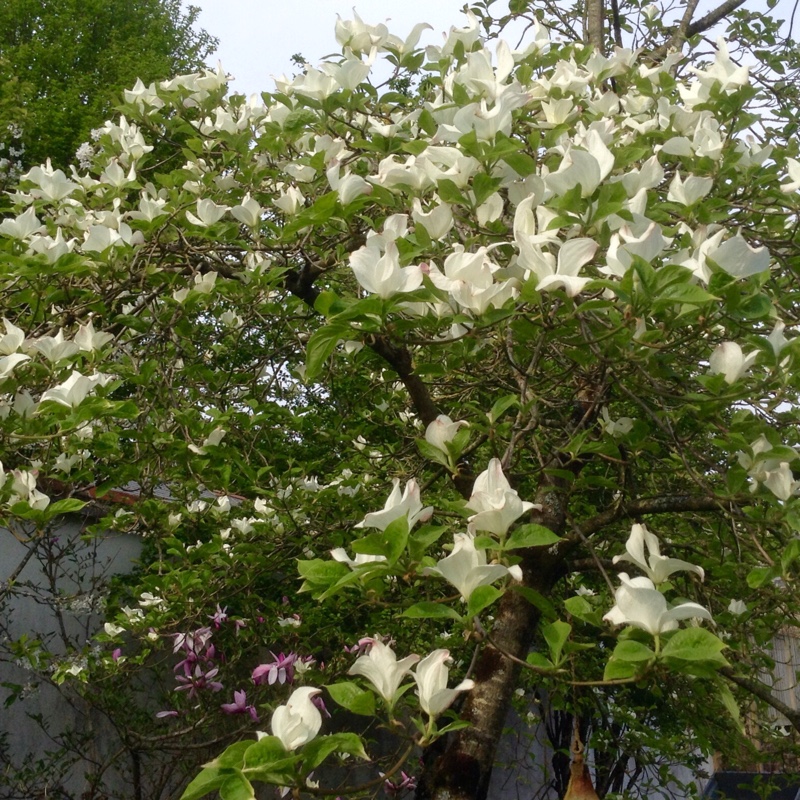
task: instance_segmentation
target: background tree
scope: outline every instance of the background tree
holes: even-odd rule
[[[418,796],[464,800],[487,796],[497,746],[518,687],[550,717],[562,772],[553,785],[568,797],[585,738],[595,750],[597,787],[641,796],[694,752],[746,749],[738,712],[756,698],[797,728],[800,718],[762,678],[773,637],[796,619],[797,502],[797,288],[798,143],[768,68],[754,85],[726,46],[687,41],[687,63],[657,48],[674,32],[669,17],[634,7],[619,10],[619,21],[649,45],[643,54],[550,36],[569,22],[557,8],[526,10],[496,21],[479,2],[441,46],[418,49],[419,28],[404,41],[359,20],[338,24],[343,58],[300,74],[260,102],[226,94],[225,75],[212,69],[125,92],[124,117],[105,125],[91,168],[73,179],[52,168],[32,168],[20,182],[15,215],[3,222],[5,336],[1,340],[4,522],[30,552],[51,549],[60,515],[133,484],[137,491],[93,528],[140,531],[148,546],[141,572],[107,596],[108,627],[91,643],[69,642],[69,655],[21,640],[9,647],[43,681],[72,684],[116,721],[123,748],[154,775],[178,754],[204,753],[258,725],[272,736],[237,741],[195,780],[184,796],[254,797],[251,780],[286,785],[302,797],[314,770],[336,752],[372,759],[367,778],[323,775],[324,792],[370,796],[383,783],[379,771],[403,789],[421,751]],[[326,700],[365,718],[363,739],[324,724],[312,701],[323,685]],[[420,88],[401,93],[366,82],[377,51]],[[515,23],[525,29],[517,49],[498,40]],[[791,71],[778,40],[766,63]],[[129,689],[138,700],[121,708],[110,700]],[[612,10],[600,15],[604,36],[617,24]],[[633,755],[636,781],[619,774]],[[175,787],[152,783],[152,798]]]
[[[123,89],[130,88],[138,77],[147,83],[200,68],[218,42],[206,32],[195,28],[199,8],[182,6],[180,0],[86,0],[9,0],[0,7],[0,137],[6,146],[23,147],[22,167],[43,163],[49,157],[55,165],[65,168],[74,161],[77,147],[90,140],[90,132],[101,125],[118,103]],[[9,126],[21,130],[21,136],[8,136]]]

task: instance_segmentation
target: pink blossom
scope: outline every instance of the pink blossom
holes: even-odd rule
[[[255,706],[247,704],[246,690],[234,691],[234,703],[221,704],[221,709],[228,714],[238,714],[249,713],[254,722],[258,722],[259,718]]]
[[[219,629],[222,624],[228,620],[227,607],[223,610],[218,603],[217,608],[215,614],[208,617],[212,620],[214,628]]]
[[[257,685],[266,683],[270,685],[278,684],[292,683],[294,676],[294,665],[298,657],[294,652],[287,655],[281,653],[277,656],[273,653],[271,653],[275,661],[268,664],[261,664],[253,670],[252,677],[253,682]]]

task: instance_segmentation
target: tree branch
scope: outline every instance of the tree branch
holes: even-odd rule
[[[683,16],[677,28],[669,40],[649,53],[648,57],[654,61],[660,61],[673,49],[678,50],[686,40],[709,29],[726,16],[744,4],[745,0],[728,0],[692,24],[691,18],[700,0],[689,0]]]
[[[688,26],[687,31],[687,38],[694,36],[707,30],[726,16],[734,11],[744,4],[745,0],[726,0],[726,1],[700,19]]]
[[[692,511],[701,512],[726,512],[730,510],[730,504],[716,497],[710,496],[700,496],[688,495],[670,495],[651,498],[644,498],[617,505],[585,521],[577,527],[582,536],[590,536],[610,524],[620,519],[634,518],[647,514],[657,514]]]
[[[588,44],[594,46],[602,54],[604,50],[603,31],[603,0],[587,0],[586,9],[586,26],[585,37]]]
[[[395,371],[407,390],[417,414],[426,426],[435,420],[440,413],[438,406],[433,400],[427,386],[413,370],[413,361],[410,353],[406,347],[397,345],[388,336],[374,336],[367,343],[371,350],[384,359]],[[319,293],[313,281],[325,270],[307,262],[300,268],[286,274],[285,287],[312,309]]]
[[[684,14],[677,28],[664,47],[666,48],[665,53],[672,49],[678,50],[687,38],[692,18],[700,0],[689,0],[686,7]]]
[[[732,667],[723,667],[718,671],[728,680],[746,690],[786,717],[795,729],[800,733],[800,711],[792,708],[774,696],[769,687],[757,680],[738,675]]]
[[[396,372],[408,391],[415,409],[421,420],[426,426],[435,420],[440,412],[438,407],[432,398],[427,386],[413,370],[413,361],[408,349],[393,342],[386,336],[375,336],[367,342],[368,346],[378,355],[382,357]]]

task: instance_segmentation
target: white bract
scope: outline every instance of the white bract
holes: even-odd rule
[[[336,548],[329,551],[334,560],[348,565],[352,569],[367,563],[386,562],[386,557],[382,555],[373,555],[360,553],[356,554],[354,559],[351,559],[344,548]]]
[[[350,255],[350,264],[357,280],[367,291],[383,298],[389,298],[396,294],[409,292],[421,286],[423,273],[419,266],[400,267],[399,254],[395,242],[386,242],[385,251],[382,255],[379,248],[368,245]]]
[[[654,636],[677,629],[679,620],[690,619],[712,619],[711,615],[705,608],[694,602],[688,602],[669,608],[665,597],[648,577],[637,577],[632,579],[624,572],[619,575],[622,585],[615,592],[616,605],[602,618],[615,625],[629,625],[643,630]]]
[[[796,481],[790,463],[797,458],[797,454],[791,448],[782,447],[776,454],[770,455],[774,448],[763,434],[750,444],[751,454],[740,451],[737,456],[741,466],[746,469],[751,480],[750,491],[755,492],[761,483],[779,499],[785,501],[794,495],[800,486],[800,482]]]
[[[219,221],[230,208],[225,205],[219,205],[210,199],[206,198],[197,201],[196,207],[197,215],[187,210],[186,215],[187,219],[193,224],[202,227],[207,227]]]
[[[702,579],[705,573],[701,567],[679,559],[671,558],[661,555],[658,538],[642,524],[637,523],[632,526],[630,535],[626,543],[626,554],[618,555],[613,558],[613,564],[623,561],[632,563],[641,569],[654,584],[659,584],[665,581],[669,576],[678,571],[687,571],[695,573]]]
[[[360,675],[367,678],[390,707],[394,704],[401,683],[404,677],[411,673],[411,667],[419,661],[420,657],[414,654],[408,656],[399,661],[393,649],[376,638],[372,642],[369,652],[365,655],[360,656],[347,672],[351,675]]]
[[[713,374],[722,374],[727,384],[733,384],[745,375],[757,358],[758,351],[754,351],[745,356],[740,345],[734,342],[724,342],[717,347],[709,358],[709,371]]]
[[[426,521],[432,513],[432,507],[422,507],[419,487],[414,479],[407,482],[405,489],[401,492],[399,479],[393,479],[393,489],[382,511],[368,513],[362,521],[355,526],[359,528],[365,527],[384,530],[394,521],[404,516],[407,518],[410,530],[418,521]]]
[[[520,499],[516,491],[512,489],[504,474],[499,459],[491,459],[486,470],[479,475],[474,484],[471,496],[466,506],[477,513],[468,518],[472,528],[478,531],[487,531],[501,536],[506,534],[512,524],[526,512],[535,508],[534,504]]]
[[[443,452],[447,454],[447,444],[452,441],[460,428],[466,426],[467,428],[470,424],[463,420],[453,421],[446,415],[440,415],[426,427],[425,438],[427,442]]]
[[[460,246],[456,246],[455,251],[445,259],[443,274],[433,263],[430,268],[430,279],[437,288],[449,293],[454,303],[462,308],[477,314],[483,314],[488,308],[502,306],[508,298],[516,295],[516,286],[514,281],[506,280],[495,283],[494,274],[500,268],[490,260],[484,247],[473,253],[464,251]]]
[[[737,599],[732,599],[728,605],[727,610],[732,614],[739,616],[747,612],[747,606],[744,601]]]
[[[322,718],[320,711],[313,703],[312,698],[317,695],[321,694],[321,690],[314,687],[307,686],[296,689],[289,698],[286,704],[278,707],[273,714],[271,721],[272,732],[282,743],[286,750],[292,751],[302,746],[315,738],[321,728]]]
[[[423,574],[440,576],[456,588],[464,601],[468,601],[475,589],[481,586],[490,584],[504,577],[509,576],[521,582],[523,576],[519,566],[507,567],[501,564],[488,564],[485,550],[475,548],[474,536],[467,534],[455,534],[453,548],[451,554],[437,562],[436,567],[425,567]]]
[[[451,660],[449,651],[445,649],[437,649],[420,661],[415,670],[414,677],[417,684],[417,692],[422,710],[432,718],[437,717],[450,706],[460,692],[469,691],[475,686],[474,681],[470,679],[463,680],[456,687],[451,689],[447,687],[449,670],[446,664]]]
[[[104,386],[111,380],[111,376],[96,373],[91,376],[85,376],[74,369],[69,378],[60,384],[44,392],[39,402],[50,400],[62,405],[73,408],[79,405],[98,386]]]

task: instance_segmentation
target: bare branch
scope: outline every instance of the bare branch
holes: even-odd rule
[[[730,508],[730,503],[714,496],[682,495],[670,495],[635,500],[617,505],[589,519],[577,527],[582,536],[590,536],[610,524],[620,519],[634,518],[647,514],[658,514],[693,511],[698,512],[728,512]]]
[[[707,30],[728,15],[744,4],[745,0],[726,0],[726,1],[700,19],[688,26],[687,33],[687,38],[694,36]]]
[[[685,11],[680,23],[669,40],[649,53],[649,58],[655,61],[660,61],[672,50],[678,50],[686,40],[709,29],[726,16],[744,4],[745,0],[728,0],[695,22],[690,22],[699,0],[689,0]]]
[[[667,49],[679,49],[687,37],[692,18],[700,0],[689,0],[683,16],[680,23],[667,44]]]

